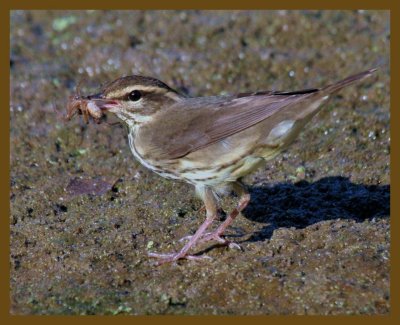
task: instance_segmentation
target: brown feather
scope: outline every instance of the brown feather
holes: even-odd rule
[[[310,114],[315,114],[319,107],[311,104],[321,101],[322,97],[329,95],[340,89],[368,76],[376,70],[372,69],[347,78],[332,85],[319,89],[307,89],[302,91],[288,92],[264,92],[256,93],[246,96],[242,94],[238,96],[189,98],[182,103],[177,103],[168,109],[159,111],[153,121],[140,127],[137,136],[137,140],[146,151],[146,157],[170,160],[181,158],[192,152],[199,150],[240,132],[253,126],[277,114],[284,114],[295,120],[302,118]],[[176,125],[177,119],[181,123],[177,129]]]

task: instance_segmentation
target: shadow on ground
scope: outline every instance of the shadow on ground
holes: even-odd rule
[[[270,239],[275,229],[283,227],[293,227],[300,229],[321,221],[336,219],[352,219],[358,222],[368,219],[388,217],[390,213],[390,185],[379,186],[375,185],[354,184],[347,178],[338,176],[322,178],[313,184],[303,180],[293,184],[289,183],[281,183],[271,186],[266,185],[250,187],[250,191],[252,199],[247,208],[242,212],[243,216],[252,221],[269,224],[253,234],[247,241],[254,242]]]

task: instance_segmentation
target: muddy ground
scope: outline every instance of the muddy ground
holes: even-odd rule
[[[390,264],[389,194],[390,190],[389,83],[389,13],[381,11],[294,11],[218,12],[196,11],[181,12],[121,11],[13,11],[11,15],[11,87],[10,120],[11,165],[10,226],[11,314],[387,314],[390,310],[389,274]],[[213,258],[209,262],[181,261],[156,268],[145,254],[149,251],[169,252],[180,248],[179,238],[195,231],[205,217],[190,185],[163,179],[142,167],[133,159],[127,144],[127,132],[123,125],[86,124],[78,117],[67,123],[63,120],[66,100],[81,79],[83,93],[95,92],[102,84],[124,75],[135,74],[152,75],[192,97],[268,89],[290,90],[320,86],[375,66],[381,66],[376,76],[341,92],[313,121],[289,149],[245,180],[252,195],[252,202],[229,230],[227,235],[242,245],[243,251],[218,246],[202,245],[195,250]],[[234,208],[235,198],[225,198],[222,203],[225,211]],[[117,120],[109,115],[106,122],[112,123]]]

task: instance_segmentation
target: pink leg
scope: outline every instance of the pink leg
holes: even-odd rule
[[[217,214],[217,202],[211,190],[203,187],[198,190],[204,201],[207,215],[206,219],[193,236],[190,237],[190,239],[179,252],[169,253],[170,254],[149,253],[148,255],[151,257],[159,258],[159,262],[156,264],[160,265],[168,262],[172,262],[183,258],[192,260],[208,258],[207,256],[199,256],[187,255],[188,252],[199,240],[202,237],[209,226],[214,220]]]
[[[233,186],[234,191],[240,198],[237,206],[229,215],[223,223],[213,232],[201,238],[201,242],[205,242],[210,240],[214,240],[222,244],[229,245],[229,247],[233,247],[241,249],[239,245],[235,243],[229,241],[221,237],[225,231],[227,227],[231,225],[237,216],[248,204],[250,200],[250,195],[244,186],[240,182],[235,182]]]
[[[241,247],[237,244],[229,241],[221,237],[225,231],[228,226],[230,226],[239,213],[247,206],[250,200],[250,195],[243,185],[237,181],[233,186],[233,189],[240,197],[237,207],[232,211],[223,223],[213,232],[204,234],[205,235],[196,242],[198,243],[202,243],[207,241],[214,240],[222,244],[227,245],[231,247],[239,248]],[[191,236],[182,238],[182,240],[187,239],[191,239]]]

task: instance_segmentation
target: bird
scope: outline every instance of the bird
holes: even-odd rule
[[[186,242],[179,251],[168,253],[148,253],[149,257],[157,258],[158,265],[183,259],[194,260],[209,258],[204,254],[200,255],[189,253],[199,243],[213,241],[231,247],[239,247],[236,243],[229,241],[223,236],[225,231],[250,201],[250,194],[242,181],[243,177],[259,168],[275,157],[290,145],[307,124],[338,91],[372,75],[377,69],[373,68],[320,88],[313,88],[295,91],[262,91],[204,97],[191,97],[182,94],[156,78],[136,75],[125,76],[108,83],[93,95],[73,97],[67,116],[69,120],[76,112],[91,116],[98,123],[100,115],[110,112],[114,114],[127,125],[129,145],[134,157],[145,167],[163,177],[188,183],[194,186],[197,194],[204,204],[206,217],[204,221],[194,234],[183,238]],[[220,196],[233,192],[238,196],[238,204],[212,232],[208,229],[217,220]]]

